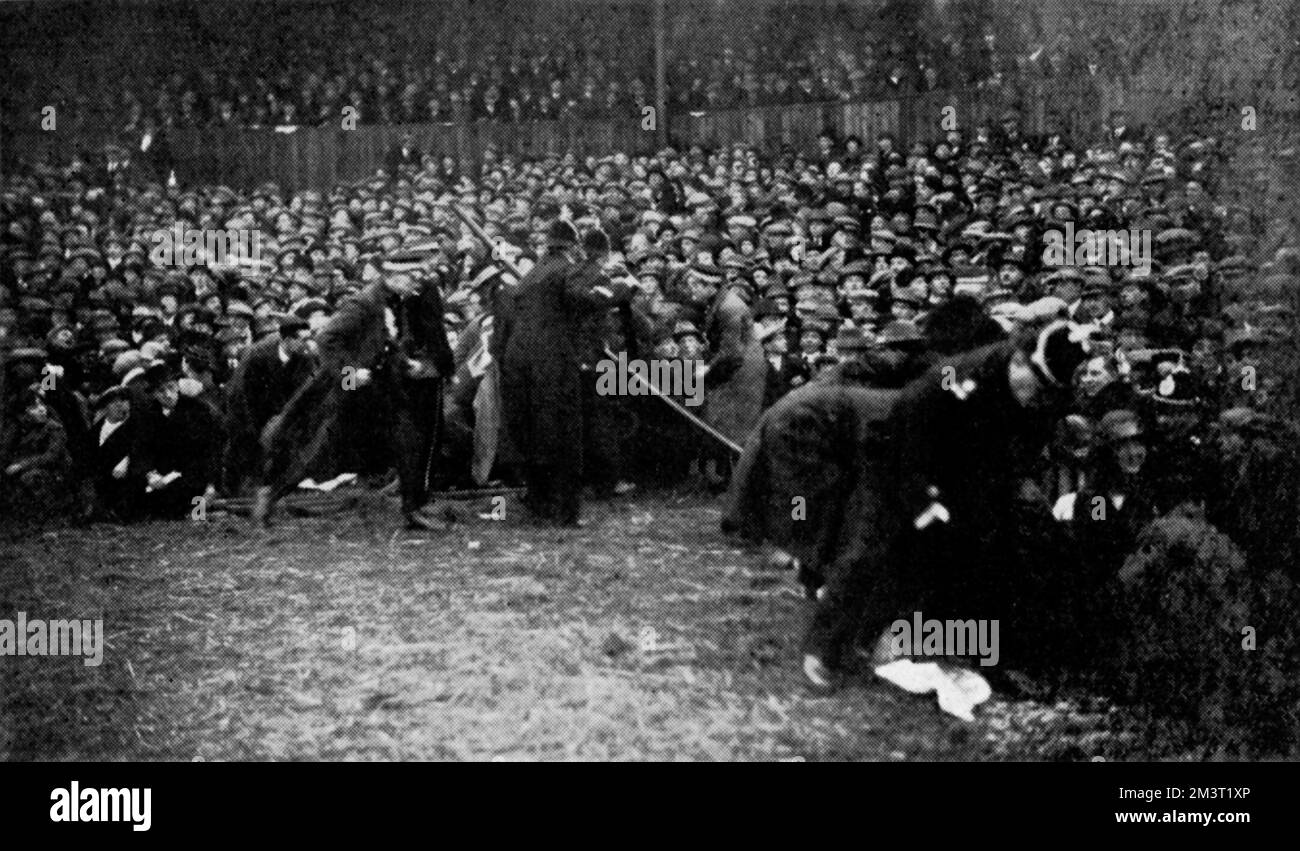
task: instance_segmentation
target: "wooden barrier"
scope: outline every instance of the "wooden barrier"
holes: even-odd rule
[[[288,189],[323,188],[373,175],[408,131],[418,148],[436,157],[451,156],[462,162],[475,162],[490,144],[502,152],[526,157],[556,154],[650,153],[655,147],[655,132],[642,129],[639,115],[616,121],[471,122],[357,127],[302,127],[286,133],[271,129],[215,128],[172,130],[167,140],[178,177],[185,184],[206,183],[245,188],[273,180]],[[1170,126],[1186,107],[1186,99],[1171,91],[1144,91],[1112,82],[1087,80],[1082,84],[1040,80],[1019,89],[984,88],[964,91],[936,91],[859,103],[816,103],[684,113],[670,116],[671,135],[678,145],[746,143],[768,150],[789,146],[803,151],[813,148],[817,135],[827,128],[839,136],[855,134],[868,143],[884,132],[894,133],[903,144],[940,136],[944,107],[954,107],[958,126],[967,129],[981,122],[995,123],[1004,109],[1015,108],[1026,131],[1039,132],[1052,124],[1077,138],[1091,137],[1114,108],[1126,108],[1136,123]],[[29,131],[7,134],[0,141],[7,157],[17,153],[29,161],[91,148],[111,137],[111,133],[64,126],[56,133]],[[1276,105],[1261,99],[1260,110],[1280,111],[1294,120],[1297,107],[1293,99]]]

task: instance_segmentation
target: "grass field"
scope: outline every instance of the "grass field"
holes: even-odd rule
[[[718,532],[717,503],[699,497],[658,494],[587,506],[588,528],[562,532],[524,524],[512,502],[503,521],[479,519],[486,503],[456,503],[458,519],[438,534],[398,532],[394,507],[371,495],[353,510],[320,517],[282,517],[270,532],[254,532],[241,517],[213,514],[207,521],[54,529],[0,542],[0,616],[103,618],[106,650],[99,668],[69,657],[0,657],[0,756],[15,760],[741,760],[1074,759],[1159,757],[1135,739],[1127,713],[1088,699],[1041,704],[992,698],[969,724],[940,714],[932,697],[910,696],[862,672],[835,696],[816,696],[802,686],[797,650],[808,606],[789,574],[766,569],[757,554],[732,547]]]

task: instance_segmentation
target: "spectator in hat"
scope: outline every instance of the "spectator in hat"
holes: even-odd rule
[[[1080,651],[1085,657],[1106,653],[1099,643],[1121,633],[1120,624],[1114,619],[1117,608],[1113,595],[1113,583],[1127,555],[1133,551],[1139,534],[1158,515],[1146,466],[1148,448],[1141,420],[1133,410],[1119,409],[1107,412],[1097,424],[1098,439],[1092,466],[1084,487],[1061,496],[1053,507],[1053,516],[1067,525],[1082,561],[1083,573],[1074,579],[1068,605],[1078,607],[1074,618],[1090,625],[1078,638],[1097,644]]]
[[[187,516],[199,505],[195,502],[218,482],[221,448],[220,423],[208,404],[180,394],[178,370],[164,362],[155,362],[144,369],[144,393],[134,444],[130,453],[132,462],[145,479],[146,491],[142,501],[143,513],[164,519]]]
[[[705,395],[707,400],[706,417],[713,427],[736,442],[743,441],[761,413],[766,386],[767,365],[762,346],[755,336],[753,316],[747,300],[738,288],[722,286],[722,273],[710,264],[696,263],[688,274],[689,295],[694,307],[704,314],[704,336],[709,350],[704,369]],[[716,459],[720,480],[731,461],[730,454],[719,448]]]
[[[1134,395],[1128,385],[1121,381],[1112,358],[1097,356],[1086,360],[1079,372],[1075,406],[1080,413],[1091,419],[1098,419],[1108,411],[1132,406],[1135,402]]]
[[[815,357],[823,353],[828,338],[829,326],[824,323],[816,321],[809,321],[800,326],[798,334],[799,357],[803,360],[805,369],[811,374],[812,362]]]
[[[682,358],[688,362],[694,362],[703,360],[705,353],[704,337],[694,322],[686,320],[675,323],[672,336],[677,343]]]
[[[791,390],[807,381],[811,373],[805,360],[788,352],[788,338],[785,332],[784,323],[778,323],[759,330],[759,336],[768,364],[766,389],[764,399],[764,410],[769,407]]]
[[[131,392],[123,387],[114,385],[95,398],[96,415],[91,430],[95,445],[92,465],[98,514],[106,520],[129,521],[139,515],[146,486],[144,471],[132,464],[131,453],[137,442],[136,431],[137,420],[132,417]]]

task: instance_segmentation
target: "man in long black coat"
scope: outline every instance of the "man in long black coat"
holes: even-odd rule
[[[872,643],[894,620],[924,609],[925,616],[1003,619],[1007,588],[1014,585],[1016,537],[1027,494],[1022,486],[1070,396],[1072,374],[1084,357],[1084,347],[1073,338],[1077,330],[1067,322],[1056,322],[1019,340],[995,344],[941,361],[901,391],[880,437],[891,462],[874,483],[851,501],[848,510],[858,528],[847,536],[827,570],[826,586],[805,639],[804,672],[815,687],[829,687],[845,653],[858,636]]]
[[[537,518],[571,526],[579,523],[584,443],[583,380],[594,380],[594,373],[584,373],[580,366],[594,343],[583,334],[590,333],[587,318],[608,311],[627,292],[611,285],[608,279],[578,268],[577,232],[565,221],[556,221],[548,232],[548,252],[518,285],[504,349],[502,388],[507,429],[524,462],[524,474],[528,491],[525,504]]]
[[[297,390],[311,378],[315,365],[308,350],[308,323],[297,316],[288,315],[279,322],[279,334],[258,342],[247,351],[226,387],[226,414],[228,438],[223,466],[227,487],[236,493],[247,476],[255,477],[262,464],[261,434],[268,422],[280,412]]]
[[[349,393],[364,394],[377,413],[377,422],[385,423],[399,478],[402,510],[408,529],[434,529],[434,524],[420,513],[429,500],[433,464],[437,456],[442,410],[442,384],[451,376],[454,364],[443,321],[443,304],[437,281],[425,277],[421,257],[400,257],[384,263],[384,277],[343,303],[318,336],[320,365],[311,380],[296,392],[281,414],[269,423],[262,438],[268,453],[263,486],[258,489],[253,520],[264,525],[274,501],[292,489],[314,468],[337,434]]]

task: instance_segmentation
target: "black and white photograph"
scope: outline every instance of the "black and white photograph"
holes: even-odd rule
[[[1300,761],[1300,1],[1273,0],[0,0],[0,763],[851,762],[869,784],[882,763],[1282,763]],[[1209,796],[1200,782],[1116,790],[1088,816],[1100,821],[1251,822],[1248,786]],[[45,805],[50,823],[120,819],[148,831],[147,798],[114,807],[71,773]]]

